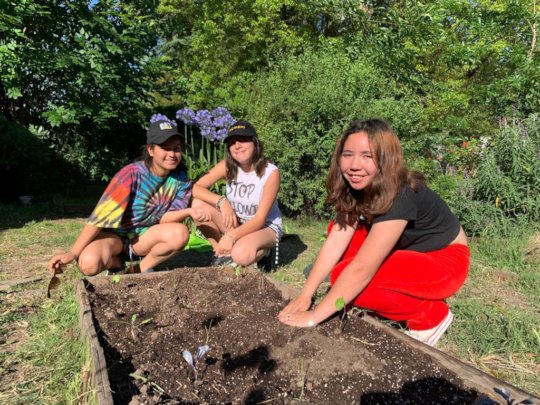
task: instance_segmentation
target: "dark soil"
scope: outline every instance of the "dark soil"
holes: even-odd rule
[[[285,303],[279,291],[262,274],[252,271],[240,275],[212,268],[192,268],[154,274],[150,276],[121,277],[119,281],[94,288],[89,284],[89,296],[101,344],[104,348],[115,404],[286,404],[297,402],[329,404],[472,404],[479,395],[474,389],[468,388],[458,376],[438,364],[428,355],[375,328],[358,317],[350,317],[342,333],[338,316],[314,328],[301,329],[284,326],[275,318]],[[210,350],[199,361],[196,373],[181,355],[185,349],[196,355],[199,346],[209,344]]]

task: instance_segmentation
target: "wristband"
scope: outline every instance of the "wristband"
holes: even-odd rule
[[[215,208],[219,210],[221,205],[222,205],[225,200],[227,200],[226,196],[221,196],[218,200],[215,205]]]

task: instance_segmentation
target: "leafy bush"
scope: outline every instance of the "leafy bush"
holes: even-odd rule
[[[431,178],[431,185],[450,206],[459,218],[468,235],[484,235],[488,232],[494,232],[500,235],[508,235],[517,224],[540,220],[540,119],[538,115],[533,115],[527,119],[502,129],[495,133],[490,142],[475,146],[476,165],[470,164],[462,166],[459,172],[453,166],[439,167],[439,173]]]
[[[540,115],[533,115],[528,118],[500,130],[495,135],[490,146],[486,148],[484,156],[478,166],[475,177],[475,183],[474,198],[481,201],[490,202],[503,212],[505,216],[512,218],[520,216],[532,221],[540,221]]]
[[[324,184],[337,137],[352,119],[379,117],[386,119],[393,125],[405,142],[417,136],[421,114],[420,106],[394,82],[386,79],[372,66],[352,60],[343,52],[330,46],[318,51],[308,51],[303,55],[283,61],[268,73],[258,75],[253,79],[247,79],[244,88],[252,89],[237,100],[237,109],[246,111],[246,115],[253,121],[264,143],[266,154],[280,169],[282,182],[280,194],[280,204],[288,215],[305,214],[309,215],[326,216],[331,211],[324,206],[326,192]]]

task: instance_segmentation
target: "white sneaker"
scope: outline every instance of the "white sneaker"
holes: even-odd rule
[[[447,316],[436,326],[430,329],[424,330],[409,330],[405,331],[405,333],[417,340],[430,346],[434,347],[444,333],[448,328],[452,322],[453,316],[452,312],[449,310]]]

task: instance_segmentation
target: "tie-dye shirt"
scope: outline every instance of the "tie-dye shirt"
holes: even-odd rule
[[[166,212],[186,209],[189,205],[191,194],[191,183],[186,172],[180,169],[171,172],[169,176],[162,178],[151,173],[142,161],[126,165],[112,179],[87,222],[98,227],[108,229],[120,234],[132,236],[140,235],[149,227],[158,223]]]

